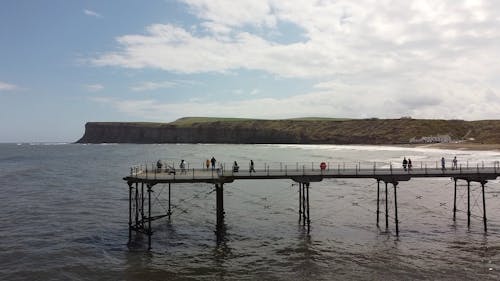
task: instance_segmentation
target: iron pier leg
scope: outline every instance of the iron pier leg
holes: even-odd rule
[[[141,183],[141,226],[144,230],[144,223],[145,219],[144,214],[144,203],[145,199],[144,194],[144,183]]]
[[[139,223],[139,194],[138,183],[137,181],[135,188],[135,226],[137,227]]]
[[[152,234],[151,221],[151,198],[152,186],[148,184],[147,186],[148,196],[148,229],[147,233],[148,237],[148,250],[152,249],[151,248],[151,238]]]
[[[302,183],[299,182],[299,222],[301,221],[302,215]]]
[[[224,215],[223,202],[223,184],[217,184],[215,185],[216,191],[216,226],[217,234],[218,236],[222,234],[223,226]]]
[[[379,193],[380,187],[380,180],[377,180],[377,226],[379,226],[379,212],[380,214],[379,207],[379,201],[380,197]]]
[[[305,225],[306,221],[306,199],[305,195],[306,197],[305,190],[305,183],[303,183],[302,186],[302,202],[303,210],[302,215],[303,221],[303,225]]]
[[[221,192],[220,194],[221,208],[222,220],[224,220],[225,214],[224,208],[224,204],[223,201],[224,203],[223,189],[223,185],[221,182],[220,187]]]
[[[482,190],[483,208],[483,215],[484,231],[487,232],[487,225],[486,210],[485,193],[485,181],[481,181]]]
[[[456,199],[457,187],[457,178],[454,178],[454,199],[453,216],[453,221],[457,220],[456,219],[456,201],[457,197]]]
[[[172,213],[171,210],[171,183],[169,183],[168,186],[168,210],[167,214],[169,217],[169,219]]]
[[[132,184],[131,182],[128,183],[129,187],[129,224],[129,241],[130,243],[132,232],[132,187],[133,189]]]
[[[308,233],[311,227],[311,217],[309,215],[309,183],[306,183],[307,197],[307,231]]]
[[[467,224],[469,228],[470,226],[470,218],[471,214],[470,209],[470,182],[471,181],[467,180]]]
[[[217,184],[215,184],[216,198],[216,231],[218,234],[219,230],[221,217],[220,214],[220,194],[219,185]]]
[[[393,182],[394,192],[394,201],[395,219],[396,229],[396,233],[397,237],[399,235],[398,220],[397,203],[397,187],[398,183],[397,182]]]
[[[385,183],[385,217],[386,231],[388,228],[388,185],[387,187],[388,183],[386,181]]]

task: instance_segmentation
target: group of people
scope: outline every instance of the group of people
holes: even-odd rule
[[[205,164],[206,169],[208,170],[210,168],[210,164],[213,171],[214,170],[216,166],[217,161],[216,160],[213,156],[210,160],[208,159],[206,159]],[[233,162],[232,171],[235,172],[239,172],[239,166],[236,160]],[[250,160],[249,167],[249,171],[250,173],[255,172],[254,164],[253,160]]]
[[[452,170],[454,170],[458,168],[458,161],[456,157],[457,156],[455,156],[452,161]],[[442,157],[441,160],[441,166],[442,170],[446,170],[446,162],[444,157]]]
[[[250,160],[249,167],[249,171],[250,173],[255,172],[256,172],[254,167],[254,163],[253,160]],[[239,172],[239,167],[237,161],[234,161],[232,169],[233,172]]]
[[[206,159],[205,164],[207,171],[209,168],[211,164],[212,170],[214,170],[216,165],[216,160],[213,156],[210,160],[208,159]]]
[[[412,171],[412,159],[404,157],[402,164],[404,171]],[[213,156],[210,160],[206,158],[205,164],[207,171],[211,165],[212,170],[216,169],[216,165],[217,161]],[[181,174],[187,174],[186,167],[186,161],[182,159],[179,165]],[[458,165],[458,161],[456,155],[452,161],[452,170],[457,169]],[[255,169],[253,160],[250,160],[249,167],[249,173],[256,172]],[[232,168],[232,172],[239,172],[239,166],[237,162],[238,161],[234,161]],[[446,171],[446,161],[443,156],[441,159],[441,169]],[[158,171],[161,171],[163,164],[160,159],[159,161],[158,159],[157,166]],[[321,163],[321,170],[324,170],[326,167],[326,163]]]
[[[402,164],[404,171],[411,171],[412,169],[412,162],[410,158],[406,159],[406,157],[403,158]],[[454,170],[458,168],[458,161],[456,156],[455,156],[452,161],[452,170]],[[442,157],[441,160],[441,168],[442,170],[446,170],[446,161],[444,157]]]
[[[410,158],[406,159],[406,158],[405,156],[402,163],[404,171],[411,171],[412,169],[412,162]]]

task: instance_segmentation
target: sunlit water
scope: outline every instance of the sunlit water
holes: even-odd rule
[[[399,163],[403,156],[411,157],[417,167],[420,161],[434,162],[444,156],[449,159],[456,155],[462,163],[484,161],[488,163],[500,159],[500,152],[458,151],[367,146],[238,145],[86,145],[0,144],[0,280],[324,280],[498,280],[500,276],[500,213],[499,182],[490,180],[486,186],[488,233],[483,232],[480,185],[473,184],[471,200],[473,214],[470,229],[466,228],[466,184],[459,181],[457,222],[452,221],[453,183],[450,179],[416,179],[400,183],[398,190],[399,237],[395,236],[393,193],[389,193],[389,230],[385,230],[385,216],[381,214],[380,229],[376,225],[376,180],[333,179],[311,184],[310,197],[311,230],[309,234],[298,220],[298,187],[288,180],[245,180],[224,185],[225,222],[227,229],[224,241],[217,243],[215,233],[215,192],[210,184],[180,184],[172,186],[173,215],[170,221],[166,219],[154,221],[152,250],[147,252],[147,237],[136,236],[128,247],[128,188],[122,178],[128,174],[130,166],[162,159],[176,163],[183,158],[193,167],[199,168],[204,160],[213,156],[220,161],[228,163],[237,160],[243,168],[252,158],[258,170],[267,164],[278,165],[279,161],[308,163],[326,161],[337,167],[344,162],[368,165],[372,162]],[[153,210],[154,214],[166,213],[166,186],[158,184],[155,188]]]

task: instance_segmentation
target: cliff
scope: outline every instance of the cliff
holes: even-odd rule
[[[400,119],[327,119],[317,118],[303,119],[269,120],[214,118],[183,118],[171,123],[94,122],[90,122],[85,125],[85,134],[77,143],[236,143],[255,144],[259,143],[308,144],[403,144],[408,143],[413,138],[418,139],[423,137],[441,135],[448,135],[454,140],[467,140],[478,143],[495,144],[500,143],[500,120],[471,121],[455,120],[436,120],[404,118]]]

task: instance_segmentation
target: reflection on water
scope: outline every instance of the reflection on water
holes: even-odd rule
[[[228,164],[236,160],[242,167],[252,159],[258,169],[270,163],[293,162],[370,163],[374,162],[397,163],[405,156],[415,160],[433,162],[444,156],[450,159],[457,155],[461,162],[493,161],[498,159],[498,152],[453,151],[367,146],[234,145],[16,145],[0,144],[0,213],[0,238],[0,279],[5,280],[207,280],[409,280],[498,280],[500,268],[500,199],[498,195],[498,181],[489,181],[486,186],[488,233],[484,234],[482,222],[482,201],[479,184],[473,182],[471,190],[471,227],[467,228],[467,202],[466,183],[459,182],[457,190],[457,219],[453,222],[453,181],[449,179],[416,179],[398,184],[398,213],[400,236],[395,237],[393,189],[390,184],[388,197],[389,227],[385,228],[385,193],[381,183],[380,224],[376,226],[376,180],[331,179],[310,185],[311,229],[309,233],[299,220],[298,186],[287,180],[240,181],[224,185],[225,223],[223,236],[215,236],[215,188],[208,184],[172,184],[172,217],[153,222],[152,251],[147,251],[147,235],[135,235],[128,246],[128,188],[121,178],[129,172],[129,166],[160,158],[175,162],[182,158],[194,166],[213,156]],[[154,192],[153,215],[166,213],[168,199],[165,186],[157,185]]]

